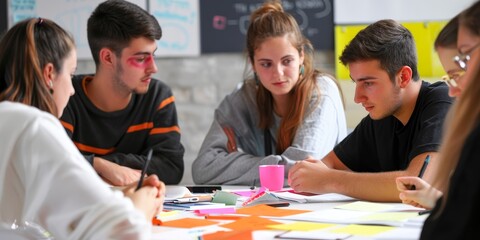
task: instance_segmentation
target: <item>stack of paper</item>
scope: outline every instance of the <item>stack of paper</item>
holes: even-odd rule
[[[202,209],[219,208],[223,208],[228,207],[226,208],[231,208],[231,206],[225,206],[225,204],[221,203],[203,202],[183,203],[169,203],[165,202],[163,205],[165,210],[197,210]]]
[[[279,198],[286,200],[293,201],[301,203],[315,203],[328,202],[351,201],[356,199],[343,195],[334,193],[324,194],[317,194],[301,193],[297,193],[292,190],[291,191],[277,192],[272,192],[272,194]]]
[[[418,217],[418,211],[422,210],[421,208],[417,208],[409,205],[396,203],[375,203],[359,201],[339,206],[332,209],[323,210],[304,213],[285,217],[286,219],[293,220],[320,222],[346,224],[371,224],[393,226],[406,226],[406,223],[412,222],[408,220]]]

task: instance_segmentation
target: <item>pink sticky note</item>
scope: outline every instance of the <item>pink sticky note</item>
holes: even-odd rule
[[[233,191],[231,192],[240,196],[249,197],[257,191],[254,190],[240,190],[236,191]]]
[[[231,206],[233,207],[212,208],[202,209],[195,210],[195,213],[200,215],[207,214],[229,214],[234,213],[236,212],[235,207]]]

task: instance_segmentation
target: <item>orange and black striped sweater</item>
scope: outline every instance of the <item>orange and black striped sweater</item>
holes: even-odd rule
[[[72,79],[75,90],[75,95],[71,97],[61,119],[62,123],[71,139],[80,151],[89,160],[93,154],[123,166],[135,169],[141,169],[144,164],[149,148],[153,149],[152,159],[147,170],[147,174],[155,174],[166,184],[177,184],[182,179],[184,168],[184,149],[180,141],[180,132],[174,99],[170,88],[161,81],[152,79],[147,94],[133,94],[131,101],[125,109],[113,112],[104,112],[97,108],[86,96],[84,85],[87,81],[92,80],[91,76],[79,75]]]

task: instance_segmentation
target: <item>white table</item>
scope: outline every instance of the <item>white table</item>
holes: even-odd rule
[[[191,229],[186,230],[186,229],[171,228],[159,226],[153,226],[153,239],[159,240],[162,239],[169,240],[176,239],[181,240],[186,239],[190,240],[195,239],[194,236],[200,231],[205,230],[213,232],[218,230],[225,229],[218,226],[213,226]],[[419,228],[397,228],[387,233],[378,235],[374,238],[370,237],[352,236],[348,237],[348,240],[380,239],[418,239],[421,229]],[[340,202],[310,203],[299,203],[291,202],[289,206],[284,208],[293,209],[310,210],[315,211],[328,209],[332,209],[336,206],[345,204],[349,202],[342,201]],[[265,240],[274,239],[276,237],[274,236],[286,231],[269,230],[253,231],[253,239]],[[248,186],[222,186],[222,190],[229,191],[250,189]],[[277,221],[287,223],[293,221],[274,219]],[[190,216],[195,217],[192,213]]]

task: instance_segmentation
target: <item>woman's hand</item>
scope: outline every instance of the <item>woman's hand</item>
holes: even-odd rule
[[[399,197],[403,203],[411,205],[417,207],[428,209],[432,209],[435,205],[438,199],[442,196],[442,192],[436,189],[422,179],[417,177],[398,177],[396,180],[397,188],[400,192]],[[411,190],[412,186],[415,186],[415,190]]]

